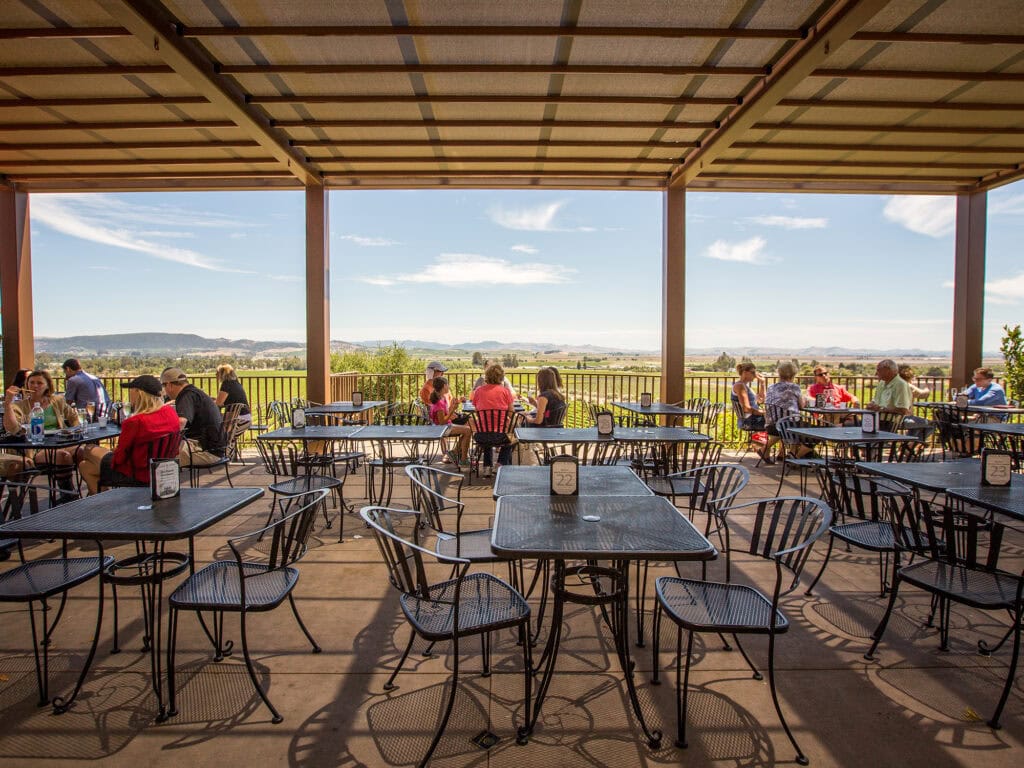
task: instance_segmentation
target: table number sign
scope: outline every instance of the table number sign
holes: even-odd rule
[[[651,393],[644,392],[640,396],[640,406],[644,408],[648,408],[652,406],[653,401]]]
[[[150,459],[150,483],[151,497],[154,501],[176,497],[180,494],[180,463],[176,458],[170,459]]]
[[[299,407],[292,410],[292,427],[295,429],[303,429],[306,425],[305,409]]]
[[[598,435],[604,437],[612,435],[614,430],[614,419],[612,414],[608,412],[602,412],[597,414],[597,419],[596,423]]]
[[[967,393],[959,393],[955,399],[955,404],[958,409],[966,409],[969,404],[969,399]]]
[[[825,405],[825,395],[822,393],[818,393],[815,397],[815,408],[823,408]]]
[[[862,414],[862,421],[861,423],[862,431],[867,434],[876,434],[879,430],[878,413],[872,411]]]
[[[560,496],[578,496],[579,478],[579,466],[575,457],[565,455],[553,457],[550,461],[550,494]]]
[[[983,449],[981,455],[981,484],[987,486],[1009,486],[1011,483],[1013,458],[1011,452],[993,449]]]
[[[363,393],[360,391],[353,391],[351,397],[351,402],[354,407],[361,407],[363,404]]]

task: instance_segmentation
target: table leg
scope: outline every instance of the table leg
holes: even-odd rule
[[[96,577],[99,588],[96,625],[94,630],[94,634],[90,649],[71,695],[67,698],[61,697],[55,697],[52,701],[53,712],[58,715],[67,712],[77,697],[84,682],[86,676],[89,671],[97,649],[102,624],[105,583],[101,574]],[[101,565],[104,559],[104,550],[101,542],[97,542],[99,561]]]
[[[553,603],[552,626],[542,655],[534,669],[534,674],[541,672],[542,676],[537,688],[532,714],[526,724],[518,729],[517,743],[525,744],[532,733],[540,713],[554,671],[561,632],[564,606],[563,602],[565,566],[564,561],[555,561],[552,579],[552,588],[555,594]],[[530,642],[528,637],[524,642]]]
[[[629,587],[628,583],[629,575],[629,563],[624,561],[617,564],[622,576],[622,599],[615,602],[614,608],[617,615],[616,623],[618,630],[615,634],[615,640],[630,700],[635,714],[647,739],[649,748],[656,749],[660,747],[662,736],[661,731],[656,729],[652,730],[648,728],[639,702],[635,685],[633,670],[634,666],[630,654],[629,629],[629,607],[628,603]]]

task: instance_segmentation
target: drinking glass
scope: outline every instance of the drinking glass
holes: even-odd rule
[[[87,412],[85,408],[78,408],[77,412],[79,419],[79,425],[83,430],[86,428],[87,420]]]
[[[92,422],[96,409],[96,403],[92,401],[88,401],[86,407],[86,411],[89,422]]]
[[[126,401],[122,404],[121,415],[122,421],[127,418],[131,416],[132,412],[132,407],[130,402]]]

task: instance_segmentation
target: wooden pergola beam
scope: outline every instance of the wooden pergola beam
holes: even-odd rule
[[[192,121],[166,120],[143,122],[111,121],[24,123],[0,123],[0,132],[29,132],[34,133],[52,131],[95,131],[130,130],[170,130],[183,129],[192,130],[226,128],[236,129],[240,127],[230,120],[196,120]]]
[[[829,99],[781,99],[778,104],[782,107],[803,108],[815,109],[819,108],[842,109],[889,109],[967,112],[978,111],[1001,112],[1024,112],[1024,103],[988,102],[966,102],[904,101]]]
[[[0,99],[0,109],[25,108],[123,106],[144,106],[181,105],[205,104],[210,103],[207,98],[200,96],[153,96],[149,97],[92,97]]]
[[[919,80],[946,80],[968,82],[1024,82],[1024,73],[1010,72],[989,72],[936,70],[856,69],[824,68],[812,71],[808,76],[847,79],[896,79]]]
[[[508,129],[531,128],[588,128],[605,129],[614,128],[664,130],[708,130],[717,124],[712,121],[625,120],[553,120],[549,119],[531,120],[457,119],[431,119],[427,120],[405,119],[346,119],[294,120],[274,119],[273,125],[280,128],[412,128],[417,129],[444,128],[489,128]]]
[[[215,63],[209,59],[201,49],[178,34],[179,24],[163,5],[155,0],[97,0],[103,9],[157,55],[201,95],[281,163],[306,186],[321,184],[319,173],[275,130],[266,116],[247,103],[245,96],[233,81],[218,74]]]
[[[584,104],[688,106],[707,107],[735,106],[738,99],[723,97],[630,96],[535,94],[438,94],[426,93],[413,95],[405,94],[322,94],[252,95],[247,97],[249,103],[257,105],[296,104],[409,104],[432,103],[474,104]]]
[[[732,150],[781,151],[823,151],[856,152],[907,153],[952,153],[975,154],[1004,154],[1024,152],[1024,146],[966,145],[892,144],[836,143],[788,142],[761,141],[763,142],[737,142],[732,145]]]
[[[955,134],[988,136],[993,135],[1024,135],[1024,127],[1010,126],[936,126],[844,123],[840,124],[818,123],[756,123],[752,126],[753,130],[810,132],[819,134],[824,133],[860,132],[898,134],[923,134],[944,135]]]
[[[110,151],[133,150],[187,149],[191,148],[202,149],[208,148],[225,149],[239,149],[256,147],[260,145],[254,140],[236,140],[232,141],[210,140],[165,141],[153,140],[155,141],[109,142],[34,142],[30,141],[20,142],[0,142],[0,151],[90,151],[97,150]]]
[[[273,64],[221,64],[220,73],[228,75],[303,74],[312,75],[407,74],[535,74],[568,75],[634,75],[679,77],[688,76],[717,77],[756,77],[766,75],[769,70],[765,67],[739,66],[637,65],[625,63],[565,64],[555,63],[543,64],[485,63],[474,64],[458,63],[426,63],[413,62],[405,64]]]
[[[73,158],[56,160],[16,159],[0,159],[0,168],[40,167],[42,168],[71,166],[92,167],[127,167],[160,165],[171,166],[194,165],[240,165],[277,163],[276,158],[261,157],[255,158],[220,158],[216,157],[188,158],[176,157],[174,158],[143,158],[133,159],[117,158],[95,159],[77,159]]]
[[[324,179],[351,178],[355,179],[368,178],[444,179],[451,178],[582,178],[643,179],[658,179],[663,180],[667,178],[667,172],[621,171],[604,171],[570,170],[556,171],[548,169],[538,170],[448,170],[443,171],[425,170],[399,170],[395,171],[373,170],[356,172],[324,171]]]
[[[677,158],[637,157],[567,157],[527,155],[521,156],[460,156],[447,153],[439,156],[398,156],[390,155],[370,156],[322,157],[308,158],[321,168],[341,164],[351,165],[370,164],[406,166],[410,164],[436,163],[482,163],[503,165],[536,163],[546,165],[553,164],[620,165],[649,165],[670,166],[677,162]],[[208,162],[222,162],[219,160],[211,160]],[[0,159],[0,164],[6,163]]]
[[[500,147],[559,148],[641,148],[683,150],[697,147],[700,143],[693,141],[672,141],[588,140],[584,139],[572,140],[522,140],[500,139],[472,140],[397,140],[293,139],[289,142],[294,146],[310,148],[321,147],[330,147],[340,149],[365,148],[395,148],[399,147],[416,148],[428,147],[445,148],[496,148]],[[0,143],[0,150],[4,149],[4,145]]]
[[[811,161],[795,159],[764,159],[718,158],[711,164],[716,166],[721,165],[774,168],[773,167],[819,168],[827,171],[832,168],[905,168],[909,169],[982,170],[992,169],[1009,170],[1019,170],[1020,163],[978,163],[950,161],[937,161],[915,162],[860,160],[836,161]]]
[[[135,75],[174,74],[174,70],[170,66],[164,65],[130,64],[110,64],[106,65],[42,66],[0,67],[0,78],[23,77],[63,77],[109,75],[114,76]]]
[[[358,25],[348,26],[273,25],[269,26],[205,26],[183,27],[182,33],[185,37],[202,38],[232,37],[243,38],[276,37],[400,37],[574,37],[581,38],[604,37],[612,38],[715,39],[797,40],[803,36],[800,29],[784,29],[721,27],[598,26],[488,25]]]

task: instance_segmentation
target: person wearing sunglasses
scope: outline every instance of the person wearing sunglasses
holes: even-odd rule
[[[808,395],[811,400],[815,400],[819,394],[824,395],[826,400],[830,405],[837,406],[848,402],[851,407],[857,407],[859,403],[856,397],[843,387],[834,383],[831,379],[829,371],[824,366],[818,366],[814,368],[814,381],[808,388]]]

